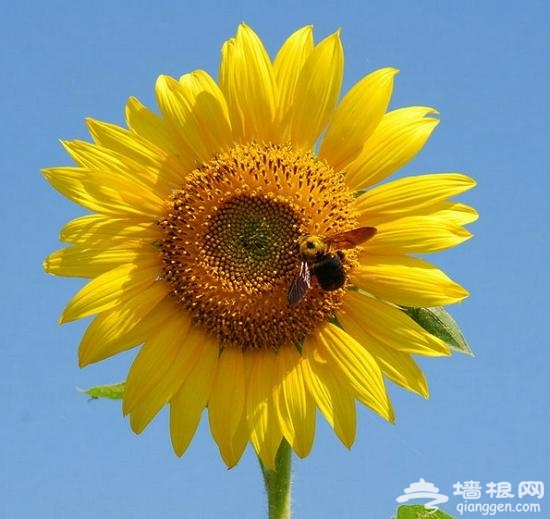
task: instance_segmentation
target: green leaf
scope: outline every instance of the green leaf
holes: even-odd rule
[[[398,507],[396,519],[455,519],[446,513],[439,509],[435,511],[432,509],[427,509],[422,505],[407,505]]]
[[[418,308],[404,307],[403,310],[407,314],[423,328],[430,333],[442,340],[453,350],[467,355],[474,356],[473,351],[464,337],[457,323],[443,307]]]
[[[90,389],[80,390],[80,391],[88,395],[93,399],[104,398],[116,400],[122,399],[124,395],[125,385],[125,381],[119,383],[97,386],[89,388]]]

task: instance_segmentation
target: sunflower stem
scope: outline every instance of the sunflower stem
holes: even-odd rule
[[[265,467],[260,458],[258,457],[261,469],[263,474],[265,487],[268,499],[268,519],[290,519],[291,515],[290,509],[291,499],[291,448],[287,441],[283,439],[276,454],[274,470]]]

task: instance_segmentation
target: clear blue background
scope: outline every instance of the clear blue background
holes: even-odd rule
[[[122,124],[126,97],[134,95],[153,108],[155,79],[161,72],[177,76],[199,67],[217,75],[220,46],[244,19],[260,34],[271,53],[298,27],[313,22],[318,40],[342,26],[346,58],[345,89],[365,74],[383,65],[401,68],[391,106],[428,104],[440,109],[442,122],[423,152],[406,168],[405,173],[463,171],[477,178],[479,187],[461,199],[478,207],[482,219],[471,227],[477,236],[459,248],[437,256],[436,262],[472,291],[471,299],[451,309],[476,351],[477,358],[421,359],[433,393],[429,401],[391,387],[398,423],[392,426],[360,407],[357,440],[351,452],[343,448],[324,421],[320,420],[314,450],[307,459],[295,462],[295,518],[389,518],[404,487],[422,477],[450,496],[449,511],[458,503],[451,484],[472,479],[482,482],[542,480],[550,487],[548,421],[548,288],[550,165],[550,3],[541,1],[300,1],[261,2],[95,1],[10,2],[0,18],[0,55],[2,115],[0,151],[2,231],[2,311],[0,315],[0,518],[257,518],[263,516],[264,498],[256,458],[249,449],[237,468],[226,471],[204,422],[183,460],[172,454],[165,412],[139,438],[131,432],[117,402],[88,400],[74,389],[123,379],[134,353],[79,371],[75,352],[86,322],[57,327],[57,316],[82,281],[49,277],[40,269],[43,257],[58,247],[57,234],[62,225],[82,211],[49,188],[39,173],[39,168],[70,163],[57,139],[88,138],[84,123],[86,116]],[[545,496],[538,518],[549,516],[550,504]]]

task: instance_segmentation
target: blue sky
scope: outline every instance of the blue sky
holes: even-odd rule
[[[399,67],[392,107],[429,104],[440,110],[442,122],[421,154],[403,172],[463,171],[478,179],[478,187],[460,199],[477,207],[482,218],[473,226],[474,239],[433,259],[471,291],[471,298],[451,309],[478,356],[420,360],[430,382],[431,398],[429,402],[391,386],[398,421],[393,427],[360,407],[356,444],[348,452],[320,419],[314,450],[307,459],[295,462],[295,518],[350,517],[390,518],[402,489],[422,477],[450,496],[448,512],[457,511],[452,485],[458,481],[511,482],[538,480],[550,485],[548,426],[548,288],[550,165],[550,36],[550,3],[541,1],[359,1],[201,2],[101,0],[93,2],[23,1],[4,7],[0,20],[3,115],[0,162],[3,184],[0,191],[4,244],[1,256],[3,291],[0,319],[0,518],[133,518],[260,517],[265,503],[256,459],[250,449],[237,467],[227,472],[204,423],[182,460],[171,453],[165,412],[138,438],[130,430],[117,402],[90,402],[74,389],[123,379],[134,353],[81,370],[76,365],[76,348],[86,323],[57,326],[59,313],[82,281],[49,277],[40,269],[43,257],[60,246],[56,238],[61,225],[82,211],[52,190],[39,174],[40,168],[70,163],[57,139],[87,139],[85,116],[122,124],[125,101],[132,94],[153,108],[155,78],[162,73],[178,75],[200,67],[216,75],[222,41],[233,35],[239,22],[246,21],[258,32],[272,53],[294,29],[313,22],[318,40],[341,26],[346,54],[345,88],[379,66]],[[545,518],[550,504],[547,496],[540,501]]]

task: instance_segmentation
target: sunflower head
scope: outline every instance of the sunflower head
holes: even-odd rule
[[[213,437],[227,466],[236,465],[249,441],[267,467],[272,466],[277,448],[284,437],[300,457],[308,454],[313,444],[316,409],[320,410],[346,447],[354,443],[356,399],[390,421],[394,418],[382,377],[427,397],[427,384],[411,355],[447,355],[448,347],[414,322],[401,308],[437,306],[461,301],[468,293],[431,264],[414,256],[453,247],[471,236],[462,226],[476,219],[474,209],[448,199],[475,185],[466,175],[447,173],[411,177],[376,185],[416,156],[437,124],[433,108],[413,106],[387,112],[396,70],[388,67],[365,76],[340,99],[344,56],[338,31],[315,45],[311,25],[294,32],[272,60],[257,35],[246,25],[239,26],[236,36],[224,44],[218,82],[202,70],[175,79],[162,75],[155,86],[160,113],[156,114],[131,97],[126,108],[127,129],[91,119],[88,123],[93,143],[74,141],[63,143],[77,165],[46,169],[43,174],[56,189],[91,212],[66,224],[60,238],[69,245],[46,258],[45,267],[51,274],[89,278],[88,283],[74,296],[63,313],[62,322],[95,315],[80,344],[80,364],[87,365],[140,345],[129,373],[122,407],[135,432],[141,432],[163,406],[170,405],[170,431],[175,452],[180,456],[186,449],[206,408]]]

